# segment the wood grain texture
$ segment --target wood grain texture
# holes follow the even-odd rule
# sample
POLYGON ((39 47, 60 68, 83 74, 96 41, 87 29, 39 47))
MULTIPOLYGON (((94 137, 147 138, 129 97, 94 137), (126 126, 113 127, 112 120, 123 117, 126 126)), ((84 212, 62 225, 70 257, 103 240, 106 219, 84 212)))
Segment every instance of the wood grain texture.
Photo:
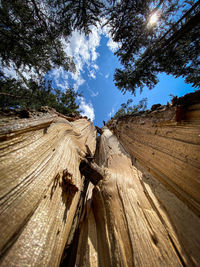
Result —
POLYGON ((52 113, 29 119, 25 119, 11 120, 6 123, 1 124, 0 136, 1 140, 0 149, 0 231, 1 266, 59 266, 60 261, 64 247, 70 231, 78 203, 80 199, 83 188, 84 179, 81 175, 78 166, 87 153, 87 146, 94 156, 96 145, 96 131, 93 125, 85 119, 82 119, 71 122, 57 115, 52 113))
POLYGON ((103 133, 101 136, 99 151, 98 164, 103 168, 106 173, 103 180, 98 183, 93 190, 92 197, 87 200, 92 203, 87 207, 85 218, 80 225, 80 234, 79 245, 77 255, 76 266, 182 266, 182 261, 189 262, 185 253, 180 257, 170 237, 167 229, 150 198, 150 194, 144 190, 144 185, 142 179, 143 173, 132 165, 131 158, 126 152, 118 140, 107 127, 103 127, 103 133))
POLYGON ((163 107, 158 109, 137 114, 133 116, 129 115, 121 118, 117 121, 112 120, 102 129, 99 148, 96 153, 96 161, 105 172, 104 179, 97 184, 89 194, 84 216, 80 226, 79 246, 77 251, 76 266, 185 266, 200 266, 200 175, 200 92, 176 100, 178 105, 163 107))
POLYGON ((162 110, 144 113, 140 116, 129 116, 120 119, 116 122, 112 121, 109 126, 117 136, 120 142, 132 158, 132 163, 142 171, 141 181, 146 195, 148 195, 151 202, 165 225, 169 235, 177 251, 187 266, 200 266, 200 234, 196 234, 200 232, 200 105, 192 101, 191 97, 196 96, 195 101, 199 102, 199 93, 187 96, 187 105, 183 107, 177 106, 165 108, 162 110), (179 113, 181 108, 183 113, 181 116, 182 119, 177 121, 177 112, 179 113))
POLYGON ((200 93, 195 93, 176 100, 176 105, 161 107, 131 116, 126 116, 116 121, 112 120, 100 130, 95 128, 87 119, 69 119, 49 110, 42 114, 38 113, 26 119, 12 118, 0 118, 0 250, 1 254, 0 266, 22 267, 31 266, 45 266, 80 267, 84 266, 99 267, 121 266, 156 267, 200 266, 200 146, 200 93), (96 139, 97 129, 101 135, 96 139))

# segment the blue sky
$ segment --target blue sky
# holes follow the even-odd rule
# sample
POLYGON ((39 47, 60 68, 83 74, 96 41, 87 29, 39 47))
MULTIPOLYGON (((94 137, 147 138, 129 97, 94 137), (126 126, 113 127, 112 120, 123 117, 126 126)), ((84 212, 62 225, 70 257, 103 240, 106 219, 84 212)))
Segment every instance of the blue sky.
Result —
MULTIPOLYGON (((141 95, 138 89, 135 97, 129 93, 123 94, 114 86, 113 75, 116 68, 121 66, 116 56, 113 55, 117 48, 117 44, 113 42, 109 35, 108 28, 92 27, 90 35, 86 37, 78 32, 74 32, 68 42, 66 40, 62 40, 63 47, 66 54, 73 57, 77 69, 76 73, 68 73, 62 68, 54 69, 48 74, 53 80, 53 85, 63 90, 69 87, 70 85, 74 87, 76 91, 81 92, 83 96, 79 99, 82 115, 85 115, 91 119, 95 125, 102 126, 104 121, 108 121, 115 113, 119 109, 121 104, 124 103, 131 98, 133 99, 133 104, 137 104, 142 98, 147 97, 148 101, 148 108, 157 103, 166 104, 168 100, 170 103, 170 94, 177 96, 182 96, 187 93, 195 91, 189 84, 185 84, 182 78, 175 79, 174 77, 163 74, 159 75, 160 81, 154 89, 150 90, 145 87, 141 95)), ((7 76, 18 77, 11 67, 4 70, 7 76)), ((34 74, 34 70, 27 70, 22 73, 27 78, 34 74)))
POLYGON ((148 108, 157 103, 166 104, 171 99, 170 94, 177 96, 182 96, 187 93, 196 91, 188 84, 184 83, 184 79, 180 78, 176 79, 172 76, 161 74, 159 76, 160 81, 154 89, 150 90, 145 87, 141 95, 139 89, 138 89, 135 97, 129 93, 123 94, 114 86, 113 75, 116 67, 120 67, 120 63, 114 53, 117 47, 112 41, 107 30, 93 28, 92 34, 88 37, 75 33, 72 37, 70 42, 67 46, 66 52, 74 57, 75 62, 77 65, 77 73, 72 75, 64 72, 61 76, 61 70, 55 70, 53 75, 57 85, 66 86, 70 84, 75 87, 78 92, 82 92, 83 96, 79 101, 80 101, 82 112, 93 120, 94 124, 100 127, 103 125, 103 120, 106 121, 110 119, 120 107, 122 103, 126 102, 129 98, 133 98, 133 104, 137 104, 142 98, 147 97, 148 101, 148 108), (56 79, 56 73, 58 74, 56 79))

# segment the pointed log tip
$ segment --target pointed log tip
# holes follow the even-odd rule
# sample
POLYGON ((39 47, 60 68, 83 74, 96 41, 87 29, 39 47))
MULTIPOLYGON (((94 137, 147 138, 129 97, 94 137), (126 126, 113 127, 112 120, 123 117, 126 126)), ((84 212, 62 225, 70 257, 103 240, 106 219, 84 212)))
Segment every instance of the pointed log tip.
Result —
POLYGON ((94 162, 90 162, 86 159, 81 161, 79 169, 80 169, 81 174, 85 176, 87 178, 95 185, 97 185, 99 181, 103 179, 103 172, 101 168, 95 163, 94 162))
POLYGON ((98 132, 101 136, 103 133, 102 129, 97 126, 95 126, 95 127, 97 131, 97 134, 98 132))

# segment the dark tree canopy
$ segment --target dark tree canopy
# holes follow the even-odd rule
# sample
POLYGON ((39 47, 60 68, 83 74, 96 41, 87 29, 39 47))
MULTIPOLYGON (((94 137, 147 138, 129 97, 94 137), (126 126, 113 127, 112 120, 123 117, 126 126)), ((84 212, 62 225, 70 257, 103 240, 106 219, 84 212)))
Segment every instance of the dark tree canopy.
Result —
POLYGON ((51 83, 45 80, 45 74, 54 67, 62 67, 68 71, 75 71, 75 66, 72 58, 65 54, 63 47, 63 39, 66 43, 74 30, 87 34, 91 32, 91 26, 96 26, 102 21, 106 22, 114 41, 119 43, 119 48, 116 54, 124 67, 123 69, 117 69, 114 76, 116 86, 123 92, 129 91, 134 94, 138 87, 141 91, 145 85, 152 89, 158 81, 157 75, 163 72, 179 77, 184 77, 186 82, 198 88, 200 87, 200 59, 199 55, 200 47, 200 0, 185 0, 181 1, 175 0, 120 0, 13 0, 1 0, 0 5, 0 62, 3 67, 13 66, 22 80, 6 77, 1 69, 0 81, 1 105, 6 101, 8 105, 23 106, 32 101, 33 106, 48 105, 55 106, 54 100, 61 105, 57 109, 61 108, 63 102, 66 108, 67 98, 75 100, 76 93, 72 94, 72 88, 64 92, 59 92, 58 88, 52 88, 51 83), (22 76, 23 69, 34 70, 35 75, 28 80, 22 76), (158 22, 150 24, 149 20, 152 15, 158 16, 158 22))
POLYGON ((2 0, 0 7, 0 54, 3 65, 9 65, 11 60, 15 63, 17 68, 24 66, 35 67, 36 70, 41 70, 45 72, 49 70, 53 67, 61 66, 68 70, 74 70, 72 59, 65 55, 62 47, 61 37, 67 39, 75 29, 88 34, 90 25, 96 25, 99 21, 103 6, 102 2, 97 0, 70 0, 66 1, 56 0, 14 0, 2 0))
POLYGON ((77 30, 86 34, 90 33, 90 26, 95 25, 99 22, 104 4, 98 0, 9 0, 2 0, 0 4, 0 60, 3 67, 7 67, 12 66, 21 78, 20 80, 6 78, 2 69, 0 78, 1 92, 1 106, 10 105, 15 106, 17 105, 21 107, 26 106, 37 108, 42 105, 49 105, 64 113, 68 110, 70 113, 79 107, 75 104, 76 93, 71 89, 66 88, 66 92, 61 92, 57 89, 52 88, 50 84, 47 85, 44 77, 47 72, 53 68, 62 66, 66 71, 75 71, 75 66, 72 58, 65 54, 62 44, 63 38, 66 42, 74 30, 77 30), (33 69, 36 74, 31 76, 30 80, 26 80, 23 76, 22 73, 25 68, 33 69), (69 108, 65 106, 69 100, 69 108))
POLYGON ((33 109, 37 110, 41 108, 41 106, 48 106, 54 108, 59 112, 65 115, 68 115, 72 113, 79 113, 78 110, 79 106, 76 102, 76 98, 81 95, 73 90, 73 88, 67 88, 63 93, 59 89, 53 88, 50 81, 43 79, 37 81, 30 79, 26 81, 26 85, 19 81, 20 80, 6 78, 1 72, 0 74, 0 107, 4 108, 8 107, 19 108, 24 108, 33 109))
POLYGON ((135 93, 136 88, 142 89, 145 85, 151 89, 158 81, 157 74, 163 72, 174 75, 176 77, 184 77, 187 84, 191 82, 194 87, 200 87, 200 73, 199 69, 200 65, 199 53, 200 49, 200 1, 149 1, 123 0, 118 4, 114 8, 110 9, 109 20, 111 27, 111 31, 114 41, 118 42, 121 46, 116 53, 125 69, 117 69, 114 76, 116 86, 123 92, 129 91, 135 93), (158 18, 158 23, 154 25, 149 24, 150 14, 157 14, 158 18))

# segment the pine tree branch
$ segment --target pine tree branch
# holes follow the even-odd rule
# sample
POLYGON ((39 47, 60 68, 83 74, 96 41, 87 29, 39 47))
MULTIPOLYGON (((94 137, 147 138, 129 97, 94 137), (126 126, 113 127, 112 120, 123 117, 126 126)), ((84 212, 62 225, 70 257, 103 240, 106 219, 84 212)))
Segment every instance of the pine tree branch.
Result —
POLYGON ((17 95, 10 94, 8 93, 0 92, 0 95, 8 96, 16 98, 25 99, 30 99, 30 97, 26 97, 17 95))

